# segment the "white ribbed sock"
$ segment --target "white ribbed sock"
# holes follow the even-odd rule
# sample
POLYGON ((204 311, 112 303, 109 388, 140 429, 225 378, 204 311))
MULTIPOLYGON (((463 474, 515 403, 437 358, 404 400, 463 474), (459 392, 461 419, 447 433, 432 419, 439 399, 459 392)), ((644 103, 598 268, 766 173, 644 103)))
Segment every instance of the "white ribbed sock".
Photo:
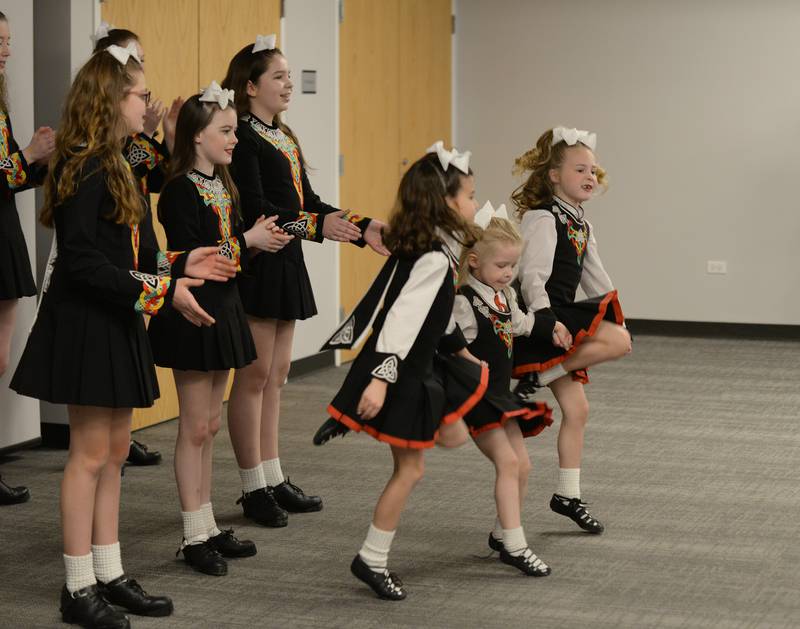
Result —
POLYGON ((124 574, 121 562, 121 555, 119 541, 113 544, 105 545, 92 545, 93 568, 96 579, 100 582, 107 583, 116 579, 124 574))
POLYGON ((202 509, 190 512, 181 512, 183 522, 184 538, 187 545, 206 541, 209 537, 204 510, 202 509))
POLYGON ((503 544, 505 549, 510 555, 515 556, 521 555, 527 547, 527 543, 523 528, 522 526, 512 529, 503 529, 503 544))
POLYGON ((556 493, 567 498, 580 498, 580 468, 559 468, 559 475, 556 493))
POLYGON ((213 537, 221 533, 220 529, 217 527, 213 511, 212 505, 210 502, 201 506, 201 511, 203 512, 205 521, 206 528, 209 537, 213 537))
POLYGON ((495 520, 494 527, 491 533, 492 537, 499 541, 503 541, 503 528, 498 515, 495 520))
POLYGON ((262 466, 266 485, 270 487, 274 487, 284 482, 284 477, 282 472, 279 458, 263 461, 262 462, 262 466))
POLYGON ((258 466, 248 469, 239 468, 239 474, 241 479, 243 492, 248 493, 266 487, 266 483, 263 466, 260 463, 258 466))
POLYGON ((67 590, 71 593, 86 587, 96 584, 95 571, 94 572, 92 553, 81 556, 75 556, 63 555, 66 575, 66 584, 67 590))
POLYGON ((395 535, 396 531, 383 531, 370 524, 366 539, 359 552, 361 558, 373 571, 382 573, 386 570, 388 562, 388 556, 393 539, 395 535))
POLYGON ((538 381, 540 385, 545 386, 558 379, 568 374, 560 363, 551 368, 538 374, 538 381))

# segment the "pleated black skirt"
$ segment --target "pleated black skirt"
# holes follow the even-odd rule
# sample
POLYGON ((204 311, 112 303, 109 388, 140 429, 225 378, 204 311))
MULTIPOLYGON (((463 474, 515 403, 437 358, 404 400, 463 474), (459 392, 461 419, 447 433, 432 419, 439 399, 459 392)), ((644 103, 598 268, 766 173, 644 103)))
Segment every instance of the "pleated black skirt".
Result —
POLYGON ((21 297, 37 295, 37 291, 33 276, 27 247, 14 200, 12 198, 0 200, 0 300, 16 299, 21 297))

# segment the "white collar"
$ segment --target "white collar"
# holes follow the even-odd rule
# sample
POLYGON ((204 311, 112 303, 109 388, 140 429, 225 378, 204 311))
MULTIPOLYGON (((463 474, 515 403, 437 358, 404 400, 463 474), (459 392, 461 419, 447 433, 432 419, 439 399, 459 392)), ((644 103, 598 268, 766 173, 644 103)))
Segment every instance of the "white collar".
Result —
POLYGON ((570 217, 579 222, 583 222, 584 212, 582 207, 576 207, 557 196, 553 195, 554 200, 561 210, 570 215, 570 217))
POLYGON ((437 236, 442 243, 446 251, 445 252, 448 256, 452 258, 456 265, 458 264, 462 250, 462 246, 453 236, 441 229, 437 228, 436 231, 437 236))
POLYGON ((468 284, 478 295, 482 299, 493 309, 506 315, 510 308, 507 297, 504 291, 496 291, 490 286, 482 282, 469 272, 467 282, 468 284), (500 311, 497 307, 495 301, 495 296, 500 295, 501 302, 508 308, 508 311, 500 311))

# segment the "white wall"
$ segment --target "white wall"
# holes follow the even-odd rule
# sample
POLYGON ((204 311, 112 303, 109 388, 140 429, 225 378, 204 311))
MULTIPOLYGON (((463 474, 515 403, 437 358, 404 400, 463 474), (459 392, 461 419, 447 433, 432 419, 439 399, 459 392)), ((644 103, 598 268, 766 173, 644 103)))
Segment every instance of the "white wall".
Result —
MULTIPOLYGON (((282 48, 290 65, 295 86, 291 105, 285 119, 299 137, 305 157, 310 166, 309 177, 315 192, 325 201, 337 207, 339 194, 338 159, 338 123, 339 119, 338 92, 338 6, 336 0, 286 0, 283 24, 282 48), (302 94, 301 75, 304 70, 317 70, 317 94, 302 94)), ((315 354, 339 322, 339 268, 338 245, 328 240, 321 244, 304 242, 303 247, 319 314, 308 321, 298 322, 293 349, 293 360, 315 354)))
MULTIPOLYGON (((34 129, 33 50, 33 4, 28 0, 5 0, 1 8, 9 20, 12 42, 12 56, 8 64, 6 72, 9 95, 9 103, 15 137, 22 148, 28 144, 34 129)), ((9 389, 8 384, 13 374, 24 346, 36 306, 36 298, 29 297, 20 299, 17 310, 17 321, 11 345, 10 366, 5 375, 0 378, 0 448, 35 439, 40 436, 39 411, 38 401, 20 396, 9 389)), ((34 245, 35 241, 36 209, 34 199, 34 192, 30 190, 16 195, 16 202, 23 230, 27 241, 32 265, 35 259, 34 245)))
POLYGON ((628 317, 676 320, 800 324, 800 293, 798 286, 800 219, 795 183, 800 154, 800 83, 798 79, 800 3, 776 0, 759 3, 743 1, 572 0, 561 2, 510 0, 458 0, 457 108, 459 149, 472 149, 479 198, 505 202, 516 183, 510 172, 514 158, 532 145, 542 130, 561 123, 598 132, 598 159, 609 172, 612 187, 606 195, 587 204, 587 214, 595 226, 603 259, 618 288, 628 317), (707 260, 727 260, 728 275, 707 275, 707 260))

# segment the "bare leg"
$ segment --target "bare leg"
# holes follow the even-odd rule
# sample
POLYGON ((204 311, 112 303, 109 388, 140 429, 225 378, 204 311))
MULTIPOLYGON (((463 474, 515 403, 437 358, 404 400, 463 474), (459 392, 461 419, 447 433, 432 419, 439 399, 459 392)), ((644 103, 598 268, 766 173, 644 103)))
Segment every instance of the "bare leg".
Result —
POLYGON ((11 299, 9 300, 0 300, 0 377, 2 377, 8 368, 10 357, 10 344, 13 332, 16 316, 16 307, 19 299, 11 299))
POLYGON ((209 423, 208 435, 202 449, 202 465, 201 504, 211 503, 211 495, 213 460, 213 441, 220 428, 222 407, 229 370, 213 372, 211 396, 211 404, 209 408, 209 423))
POLYGON ((373 523, 375 527, 384 531, 394 531, 397 527, 407 500, 414 488, 424 475, 424 456, 422 450, 401 448, 390 445, 394 461, 394 470, 381 495, 376 505, 373 518, 373 523))
POLYGON ((582 384, 567 377, 563 377, 551 383, 550 387, 562 411, 562 419, 558 437, 559 467, 564 468, 580 468, 581 464, 585 427, 588 419, 589 407, 582 384))
POLYGON ((92 534, 97 486, 102 471, 110 457, 111 426, 114 410, 109 408, 69 405, 68 410, 70 429, 70 446, 61 489, 61 512, 65 554, 73 556, 84 556, 91 552, 92 534))
POLYGON ((261 460, 268 460, 279 458, 279 431, 280 401, 281 391, 286 381, 290 367, 295 321, 277 321, 275 339, 272 356, 272 361, 263 397, 261 419, 261 460))
POLYGON ((515 529, 521 526, 520 511, 518 461, 517 456, 509 441, 507 434, 504 429, 493 429, 477 435, 474 439, 476 444, 481 451, 493 464, 495 468, 495 498, 498 516, 502 525, 503 529, 515 529))
POLYGON ((562 364, 566 371, 573 371, 577 369, 584 369, 596 364, 620 358, 631 352, 632 348, 630 334, 621 326, 602 320, 595 335, 587 338, 576 348, 575 352, 566 359, 562 364))
POLYGON ((209 415, 212 408, 212 392, 215 372, 207 372, 173 370, 179 401, 180 410, 178 434, 176 444, 174 466, 181 508, 185 512, 198 511, 204 503, 202 494, 203 474, 203 450, 210 437, 209 415))
POLYGON ((96 545, 106 545, 116 543, 119 539, 119 524, 121 468, 128 455, 131 431, 132 409, 113 409, 112 419, 110 425, 109 454, 107 462, 100 473, 96 489, 94 508, 92 543, 96 545))
POLYGON ((271 319, 265 319, 248 318, 257 352, 257 359, 252 363, 235 371, 233 385, 228 405, 228 425, 231 441, 239 468, 252 469, 262 464, 261 440, 263 400, 272 365, 278 321, 271 319))

